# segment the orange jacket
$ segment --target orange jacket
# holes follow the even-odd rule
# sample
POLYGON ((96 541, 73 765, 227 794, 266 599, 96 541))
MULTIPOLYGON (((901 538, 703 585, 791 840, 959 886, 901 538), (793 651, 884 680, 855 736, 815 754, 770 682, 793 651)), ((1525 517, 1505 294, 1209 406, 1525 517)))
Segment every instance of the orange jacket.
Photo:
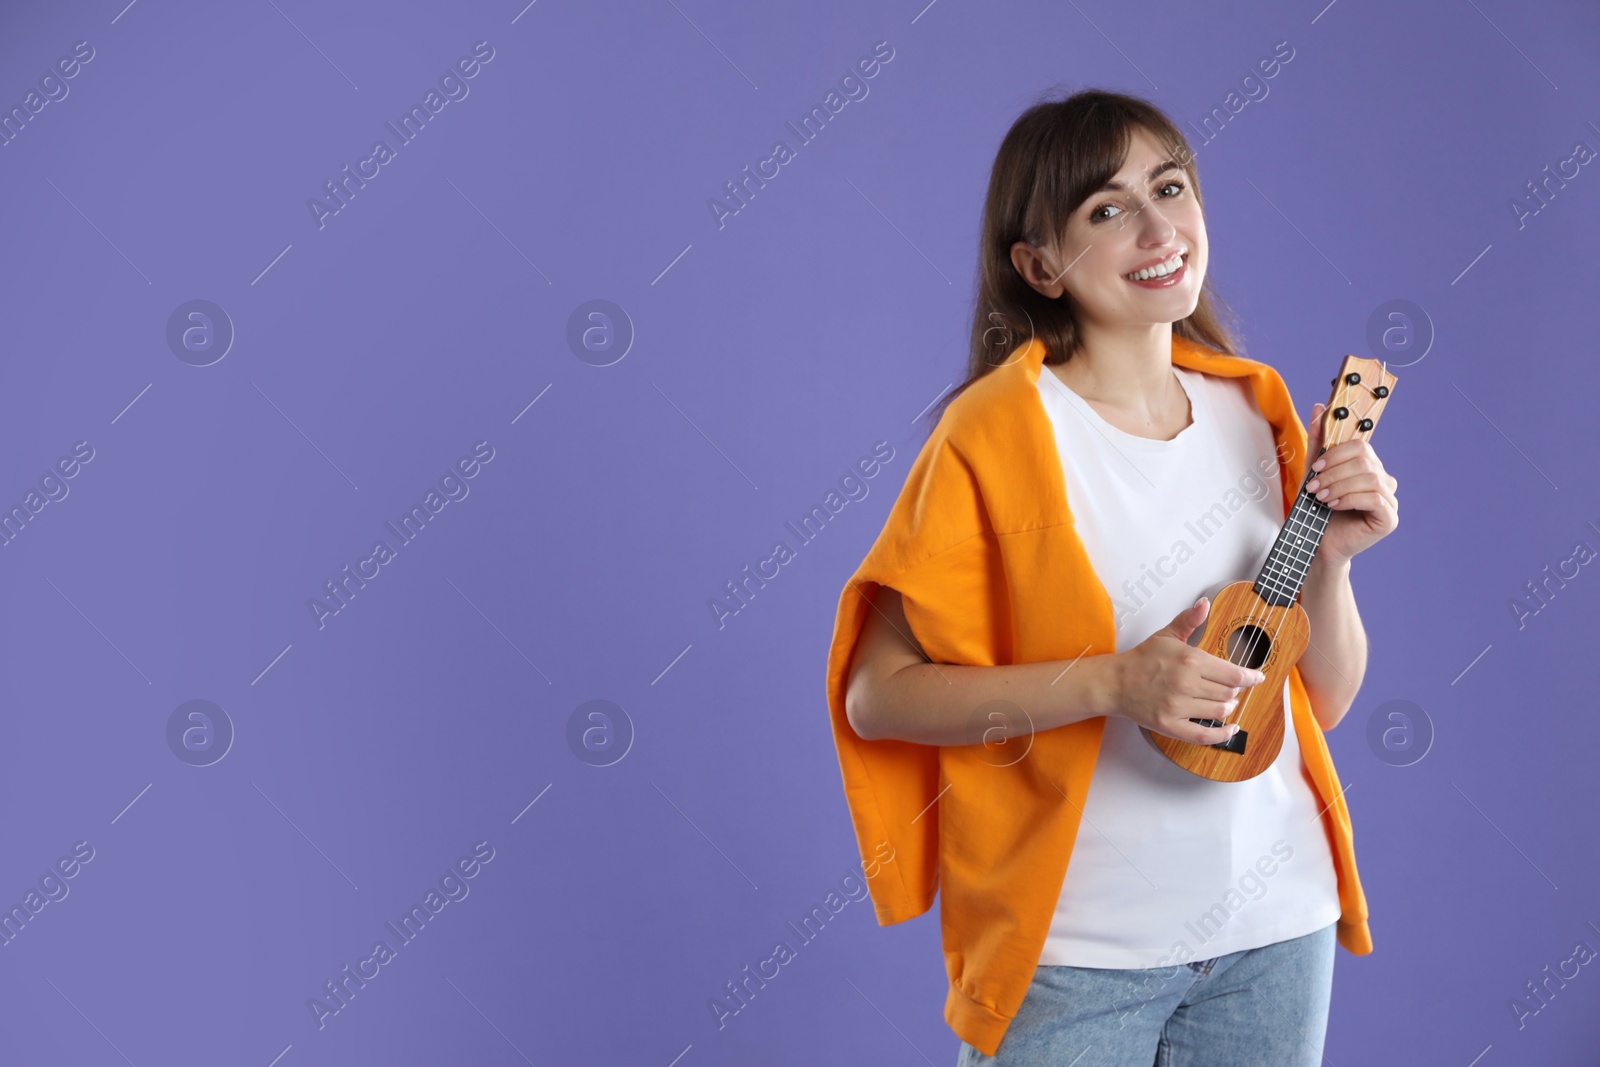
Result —
MULTIPOLYGON (((942 941, 949 988, 943 1017, 961 1039, 992 1056, 1031 983, 1058 900, 1106 721, 1102 715, 1038 733, 1027 756, 1002 769, 984 745, 932 746, 894 740, 863 741, 848 723, 844 706, 850 663, 878 586, 899 590, 907 619, 927 657, 938 663, 993 665, 1058 660, 1116 652, 1113 607, 1075 531, 1053 428, 1036 392, 1046 350, 1035 338, 953 400, 916 458, 878 538, 840 595, 827 667, 827 700, 848 804, 878 922, 888 926, 925 913, 939 892, 942 941)), ((1289 674, 1291 711, 1309 782, 1321 800, 1342 910, 1336 940, 1354 955, 1372 951, 1367 908, 1355 865, 1350 817, 1325 740, 1296 667, 1289 674)), ((1285 509, 1299 492, 1308 439, 1281 376, 1268 364, 1215 351, 1173 335, 1171 359, 1176 366, 1247 380, 1277 440, 1285 509)))

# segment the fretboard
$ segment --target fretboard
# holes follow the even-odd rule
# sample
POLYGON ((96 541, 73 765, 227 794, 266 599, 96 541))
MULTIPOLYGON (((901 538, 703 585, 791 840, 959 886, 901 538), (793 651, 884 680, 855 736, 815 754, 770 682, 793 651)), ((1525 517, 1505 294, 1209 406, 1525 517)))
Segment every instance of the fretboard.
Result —
POLYGON ((1253 586, 1257 595, 1271 606, 1287 606, 1294 603, 1307 576, 1313 558, 1332 511, 1304 489, 1307 478, 1302 480, 1301 489, 1253 586))

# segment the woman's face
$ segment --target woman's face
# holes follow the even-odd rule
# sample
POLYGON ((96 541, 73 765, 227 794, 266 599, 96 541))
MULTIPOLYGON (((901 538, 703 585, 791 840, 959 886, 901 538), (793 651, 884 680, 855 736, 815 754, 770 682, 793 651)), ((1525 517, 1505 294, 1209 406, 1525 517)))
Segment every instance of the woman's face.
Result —
POLYGON ((1199 300, 1207 262, 1207 237, 1202 212, 1185 171, 1147 131, 1135 130, 1124 165, 1107 186, 1091 195, 1070 217, 1056 267, 1061 284, 1084 323, 1109 327, 1173 322, 1192 314, 1199 300), (1149 272, 1159 262, 1166 275, 1149 272))

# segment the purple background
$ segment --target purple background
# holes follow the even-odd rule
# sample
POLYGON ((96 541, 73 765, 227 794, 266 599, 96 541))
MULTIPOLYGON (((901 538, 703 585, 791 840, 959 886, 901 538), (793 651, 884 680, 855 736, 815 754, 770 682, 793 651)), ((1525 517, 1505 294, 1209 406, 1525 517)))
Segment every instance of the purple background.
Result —
POLYGON ((1146 94, 1192 131, 1207 199, 1214 282, 1241 317, 1248 354, 1279 367, 1305 420, 1345 353, 1388 358, 1400 380, 1374 445, 1403 487, 1402 527, 1352 568, 1373 654, 1360 698, 1329 741, 1348 791, 1376 953, 1337 956, 1329 1063, 1593 1064, 1600 977, 1591 963, 1519 1031, 1509 1000, 1600 933, 1594 752, 1595 578, 1586 566, 1520 627, 1510 603, 1597 533, 1593 270, 1600 178, 1591 162, 1519 226, 1510 200, 1600 132, 1593 5, 1103 4, 716 5, 687 0, 614 5, 109 2, 10 9, 0 39, 0 105, 9 110, 81 39, 95 55, 0 153, 4 256, 0 506, 10 510, 81 440, 95 455, 0 553, 6 714, 0 907, 16 905, 78 840, 95 855, 0 953, 0 1060, 37 1064, 953 1064, 937 912, 887 930, 856 900, 720 1031, 707 1004, 858 865, 823 696, 824 661, 839 591, 875 536, 927 429, 915 416, 960 378, 978 225, 992 155, 1011 121, 1044 91, 1095 85, 1146 94), (457 500, 320 629, 307 604, 481 440, 495 451, 457 500), (321 1030, 306 1004, 482 840, 495 858, 321 1030), (869 488, 720 629, 709 604, 882 440, 896 453, 869 488), (306 205, 481 40, 495 57, 321 229, 306 205), (194 367, 167 345, 167 320, 190 299, 215 301, 237 333, 224 359, 194 367), (237 734, 220 762, 192 767, 166 741, 173 710, 196 698, 220 705, 237 734), (786 130, 882 40, 894 55, 810 145, 786 130), (1365 733, 1389 701, 1410 701, 1432 722, 1432 747, 1408 767, 1365 733), (632 346, 582 360, 566 340, 573 314, 597 298, 621 308, 632 346), (781 137, 797 156, 720 229, 707 203, 781 137), (620 704, 607 767, 580 760, 568 722, 596 698, 620 704), (1295 56, 1208 140, 1193 129, 1283 40, 1295 56), (1391 299, 1423 308, 1412 346, 1374 352, 1368 322, 1391 299))

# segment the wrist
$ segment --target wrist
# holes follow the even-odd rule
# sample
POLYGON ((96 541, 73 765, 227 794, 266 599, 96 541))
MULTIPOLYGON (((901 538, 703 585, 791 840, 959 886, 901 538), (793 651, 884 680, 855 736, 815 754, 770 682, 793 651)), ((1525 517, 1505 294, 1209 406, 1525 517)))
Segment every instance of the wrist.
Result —
POLYGON ((1325 581, 1330 579, 1337 580, 1349 577, 1351 567, 1351 559, 1325 556, 1320 553, 1313 557, 1307 573, 1308 582, 1314 579, 1325 581))
POLYGON ((1119 715, 1121 705, 1120 694, 1122 690, 1125 659, 1121 654, 1113 652, 1094 656, 1091 661, 1097 669, 1092 674, 1092 683, 1088 686, 1090 717, 1119 715))

